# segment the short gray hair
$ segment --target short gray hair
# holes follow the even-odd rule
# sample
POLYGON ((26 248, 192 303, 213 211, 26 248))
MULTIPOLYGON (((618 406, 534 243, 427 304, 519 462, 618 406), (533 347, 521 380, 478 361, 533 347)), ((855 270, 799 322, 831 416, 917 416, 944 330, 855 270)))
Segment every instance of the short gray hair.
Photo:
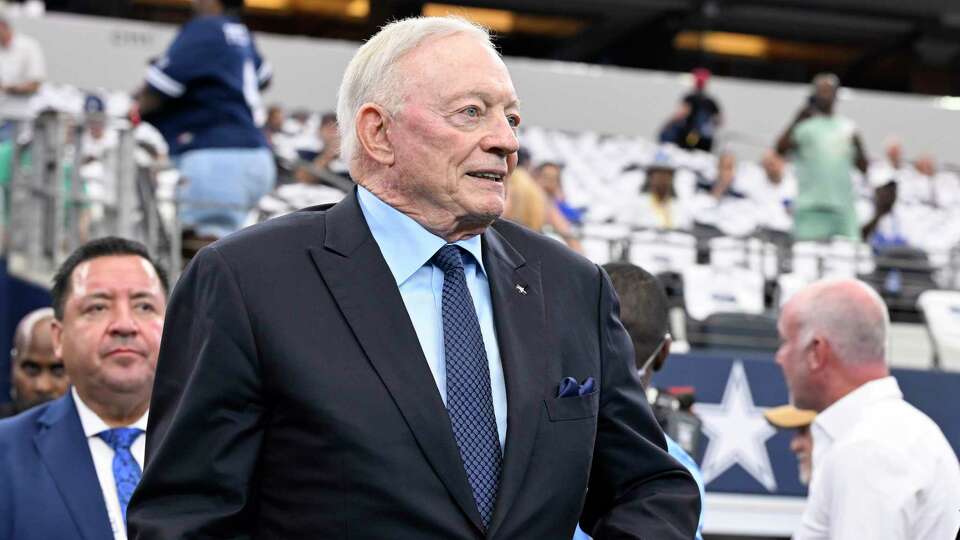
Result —
POLYGON ((356 114, 365 103, 374 102, 384 107, 391 113, 397 112, 402 104, 401 85, 402 80, 395 71, 395 66, 401 58, 428 38, 463 33, 475 36, 496 52, 488 31, 484 28, 459 17, 414 17, 393 22, 385 26, 358 50, 346 68, 338 94, 337 116, 341 138, 341 157, 348 165, 356 155, 358 143, 355 124, 356 114))
POLYGON ((806 345, 817 335, 827 339, 837 356, 845 363, 850 365, 881 361, 887 363, 887 344, 890 322, 887 306, 876 291, 861 281, 852 279, 826 280, 814 284, 804 297, 802 304, 797 312, 801 344, 806 345), (861 292, 855 297, 838 289, 845 286, 853 286, 861 292))

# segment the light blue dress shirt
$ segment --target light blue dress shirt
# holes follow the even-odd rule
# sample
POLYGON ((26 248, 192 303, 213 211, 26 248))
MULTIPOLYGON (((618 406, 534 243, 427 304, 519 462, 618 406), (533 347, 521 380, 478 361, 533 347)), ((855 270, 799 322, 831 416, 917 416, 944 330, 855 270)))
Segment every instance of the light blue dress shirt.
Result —
MULTIPOLYGON (((439 249, 447 244, 446 240, 431 233, 411 218, 383 202, 363 187, 358 187, 358 198, 361 210, 372 234, 395 280, 442 400, 447 404, 445 359, 442 324, 442 292, 444 273, 429 261, 439 249)), ((474 258, 464 257, 465 277, 477 314, 489 367, 493 405, 501 449, 504 448, 507 426, 507 402, 504 375, 495 330, 492 304, 488 280, 482 262, 481 239, 480 235, 454 243, 470 253, 474 258)))
MULTIPOLYGON (((701 471, 698 465, 690 455, 677 443, 670 437, 665 434, 665 437, 669 454, 684 466, 692 475, 697 485, 700 492, 701 502, 701 511, 697 531, 695 536, 695 540, 702 540, 702 536, 703 520, 705 508, 705 488, 701 471)), ((574 540, 590 540, 591 537, 578 527, 575 529, 574 540)))

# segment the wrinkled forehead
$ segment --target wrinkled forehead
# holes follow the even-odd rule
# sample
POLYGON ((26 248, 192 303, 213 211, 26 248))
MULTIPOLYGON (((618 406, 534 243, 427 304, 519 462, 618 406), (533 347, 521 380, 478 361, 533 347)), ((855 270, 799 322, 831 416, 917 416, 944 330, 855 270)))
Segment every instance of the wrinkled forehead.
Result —
POLYGON ((505 102, 517 102, 517 97, 508 69, 500 56, 490 43, 470 34, 460 32, 427 38, 399 59, 394 68, 394 75, 404 88, 403 94, 408 98, 413 93, 442 97, 469 92, 483 93, 505 102))

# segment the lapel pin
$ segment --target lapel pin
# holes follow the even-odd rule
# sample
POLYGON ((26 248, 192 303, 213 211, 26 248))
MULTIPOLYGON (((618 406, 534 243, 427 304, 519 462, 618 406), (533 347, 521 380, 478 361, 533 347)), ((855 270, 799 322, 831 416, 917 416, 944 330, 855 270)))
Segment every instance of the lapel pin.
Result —
POLYGON ((517 292, 522 295, 526 295, 528 293, 527 292, 526 288, 519 284, 516 284, 515 287, 517 292))

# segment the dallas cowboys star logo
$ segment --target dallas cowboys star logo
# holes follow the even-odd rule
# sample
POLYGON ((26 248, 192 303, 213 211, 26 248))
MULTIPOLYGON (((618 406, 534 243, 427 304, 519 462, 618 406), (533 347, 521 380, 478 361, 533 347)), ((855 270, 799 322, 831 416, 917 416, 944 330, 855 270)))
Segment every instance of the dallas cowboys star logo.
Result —
POLYGON ((742 362, 734 361, 720 404, 699 403, 695 404, 695 412, 703 420, 703 431, 709 438, 702 465, 704 483, 708 484, 733 466, 739 465, 768 491, 773 492, 778 488, 765 442, 777 432, 763 417, 764 408, 754 406, 752 395, 742 362))

